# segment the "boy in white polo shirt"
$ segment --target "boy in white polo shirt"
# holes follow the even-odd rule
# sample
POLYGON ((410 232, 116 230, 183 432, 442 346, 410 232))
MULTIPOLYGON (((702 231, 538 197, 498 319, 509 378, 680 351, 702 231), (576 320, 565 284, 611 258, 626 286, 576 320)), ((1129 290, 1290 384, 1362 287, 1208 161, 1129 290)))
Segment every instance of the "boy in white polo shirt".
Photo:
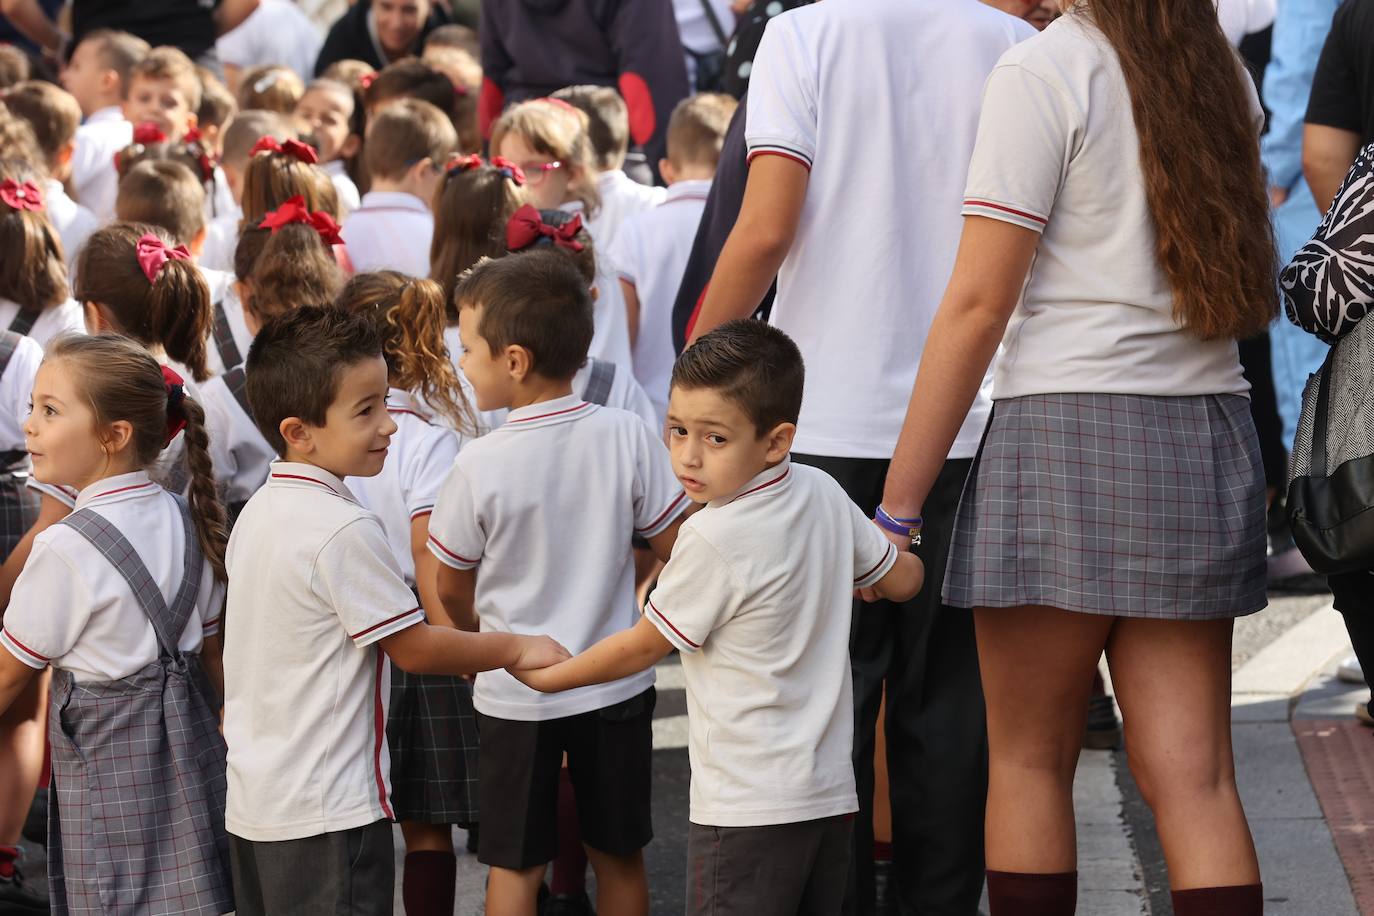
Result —
MULTIPOLYGON (((583 401, 572 393, 572 379, 585 359, 593 334, 592 300, 585 280, 571 259, 554 248, 540 248, 474 266, 455 288, 463 353, 460 366, 472 386, 478 410, 511 409, 505 424, 462 449, 429 518, 430 548, 442 563, 438 591, 454 621, 478 619, 484 633, 547 633, 577 651, 633 625, 637 618, 630 541, 638 533, 666 561, 687 502, 663 445, 636 414, 583 401)), ((566 753, 582 836, 597 877, 600 912, 648 914, 648 894, 641 850, 653 837, 649 806, 654 672, 643 670, 609 683, 547 698, 500 671, 477 677, 473 702, 479 715, 479 860, 492 867, 487 893, 488 913, 533 913, 545 866, 557 853, 556 804, 563 758, 566 753)))
POLYGON ((619 678, 651 667, 675 648, 681 652, 688 699, 691 779, 688 875, 713 875, 711 881, 689 881, 688 913, 756 915, 841 912, 847 878, 853 814, 858 808, 851 754, 853 719, 848 651, 853 592, 896 601, 912 598, 923 583, 923 564, 913 553, 898 551, 827 473, 788 461, 801 403, 804 371, 800 351, 784 333, 759 321, 739 320, 726 323, 688 348, 674 367, 668 426, 674 470, 693 500, 706 506, 685 523, 639 624, 548 670, 520 672, 520 680, 542 691, 564 690, 619 678))
POLYGON ((238 914, 391 914, 394 876, 385 718, 389 691, 388 657, 411 673, 460 674, 496 667, 547 664, 568 654, 549 638, 468 632, 428 625, 394 558, 379 519, 356 502, 342 478, 378 474, 397 426, 386 410, 387 374, 379 332, 365 318, 305 306, 263 327, 248 354, 248 395, 258 427, 284 460, 273 463, 267 484, 249 501, 231 535, 226 562, 230 579, 225 646, 225 736, 229 746, 227 812, 238 914))

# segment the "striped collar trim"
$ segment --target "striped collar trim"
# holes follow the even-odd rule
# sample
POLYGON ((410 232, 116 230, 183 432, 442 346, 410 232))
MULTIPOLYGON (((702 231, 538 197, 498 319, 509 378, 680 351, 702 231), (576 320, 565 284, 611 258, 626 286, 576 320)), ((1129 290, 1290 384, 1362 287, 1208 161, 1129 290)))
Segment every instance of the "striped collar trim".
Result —
POLYGON ((499 429, 530 429, 579 419, 589 415, 598 409, 597 405, 583 400, 575 395, 568 395, 563 397, 531 405, 510 411, 507 420, 499 429))
POLYGON ((271 463, 267 482, 269 486, 302 489, 318 492, 327 492, 355 503, 357 499, 339 478, 323 468, 305 463, 275 461, 271 463))
POLYGON ((756 495, 781 493, 787 489, 791 479, 790 457, 785 459, 779 464, 767 469, 752 479, 738 491, 732 495, 711 500, 707 505, 713 508, 719 508, 756 495))
POLYGON ((161 485, 151 480, 146 471, 139 471, 100 480, 86 487, 77 496, 75 509, 79 510, 93 504, 102 505, 158 494, 162 489, 161 485))

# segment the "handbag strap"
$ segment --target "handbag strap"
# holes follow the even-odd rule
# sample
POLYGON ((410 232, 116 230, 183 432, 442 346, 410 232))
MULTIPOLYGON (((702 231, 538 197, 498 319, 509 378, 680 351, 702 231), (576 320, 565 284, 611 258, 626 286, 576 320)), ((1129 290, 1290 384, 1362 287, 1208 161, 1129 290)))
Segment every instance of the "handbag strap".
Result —
POLYGON ((721 49, 724 50, 728 47, 730 37, 725 31, 721 22, 714 9, 710 0, 701 0, 701 4, 711 27, 721 45, 721 49))

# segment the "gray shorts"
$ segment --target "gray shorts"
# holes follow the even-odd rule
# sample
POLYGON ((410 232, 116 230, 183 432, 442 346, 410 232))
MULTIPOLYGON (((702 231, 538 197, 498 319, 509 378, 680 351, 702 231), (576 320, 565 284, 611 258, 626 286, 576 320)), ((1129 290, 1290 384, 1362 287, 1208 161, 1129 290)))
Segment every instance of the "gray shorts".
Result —
POLYGON ((360 827, 295 840, 264 842, 230 836, 230 850, 237 916, 392 916, 395 870, 392 823, 384 820, 360 827))
POLYGON ((750 827, 715 827, 690 824, 688 839, 687 916, 835 916, 841 912, 846 890, 854 814, 796 823, 750 827))

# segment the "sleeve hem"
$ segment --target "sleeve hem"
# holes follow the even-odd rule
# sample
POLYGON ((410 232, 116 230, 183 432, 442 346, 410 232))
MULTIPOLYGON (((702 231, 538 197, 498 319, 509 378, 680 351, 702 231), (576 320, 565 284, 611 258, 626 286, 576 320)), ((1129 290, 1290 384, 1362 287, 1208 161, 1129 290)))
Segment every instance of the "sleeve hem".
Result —
POLYGON ((963 216, 980 216, 1010 223, 1038 232, 1043 232, 1048 222, 1047 216, 1039 214, 1028 208, 1020 205, 1013 205, 985 197, 971 197, 964 200, 961 212, 963 216))
POLYGON ((444 564, 453 568, 464 570, 472 569, 478 566, 481 558, 473 559, 467 558, 443 545, 432 533, 428 539, 428 546, 431 553, 444 564))
POLYGON ((422 622, 426 619, 423 609, 417 607, 399 614, 350 636, 355 645, 361 648, 368 646, 388 636, 422 622))
POLYGON ((746 163, 751 164, 757 158, 761 156, 779 156, 797 162, 810 171, 812 167, 812 161, 809 155, 795 148, 773 143, 760 143, 749 148, 746 163))
POLYGON ((688 653, 694 653, 700 649, 700 645, 687 638, 654 604, 651 598, 647 603, 647 614, 650 620, 668 641, 681 652, 688 653))
POLYGON ((2 645, 22 663, 31 668, 41 670, 48 666, 50 659, 29 648, 17 640, 6 629, 0 629, 0 645, 2 645))
POLYGON ((682 511, 676 511, 686 499, 686 491, 679 491, 677 495, 663 511, 647 526, 635 529, 636 533, 646 538, 654 537, 665 529, 680 515, 682 511))
POLYGON ((897 560, 897 552, 894 545, 889 540, 883 557, 875 567, 854 580, 855 587, 862 588, 869 587, 882 579, 893 567, 897 560))

